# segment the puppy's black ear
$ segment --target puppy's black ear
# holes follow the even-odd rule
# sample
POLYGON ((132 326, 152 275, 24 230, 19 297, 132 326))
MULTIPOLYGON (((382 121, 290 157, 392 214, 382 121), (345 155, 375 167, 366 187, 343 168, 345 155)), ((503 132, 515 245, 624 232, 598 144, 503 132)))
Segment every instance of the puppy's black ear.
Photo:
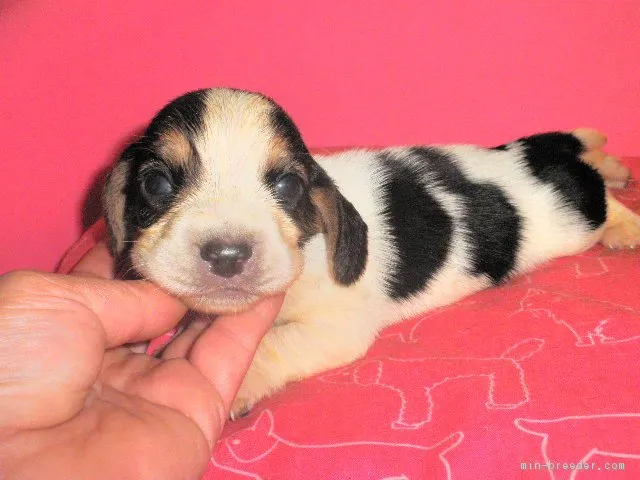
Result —
POLYGON ((328 259, 335 279, 338 283, 345 285, 351 285, 359 279, 366 266, 368 251, 368 227, 352 204, 341 194, 331 178, 319 166, 314 165, 311 181, 312 186, 311 195, 314 204, 319 214, 317 220, 322 231, 326 234, 328 259))
POLYGON ((125 248, 125 242, 127 234, 124 216, 125 212, 126 196, 125 190, 128 183, 130 158, 132 147, 130 147, 125 150, 108 176, 106 182, 102 197, 102 204, 110 240, 110 245, 112 253, 116 259, 121 256, 125 248))

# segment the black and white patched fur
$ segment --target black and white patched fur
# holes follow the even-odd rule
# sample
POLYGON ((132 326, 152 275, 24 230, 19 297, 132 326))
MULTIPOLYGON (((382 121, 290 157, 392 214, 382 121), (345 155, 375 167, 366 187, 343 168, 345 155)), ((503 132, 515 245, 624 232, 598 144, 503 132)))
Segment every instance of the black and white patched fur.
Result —
POLYGON ((533 135, 493 149, 466 145, 438 147, 401 147, 375 151, 360 149, 329 155, 311 156, 291 118, 270 99, 259 94, 230 89, 213 89, 191 92, 171 102, 153 120, 142 137, 126 149, 110 175, 104 201, 113 250, 123 269, 148 279, 183 299, 193 310, 208 313, 240 311, 267 295, 287 291, 279 317, 261 344, 233 406, 237 414, 288 382, 350 362, 364 354, 382 328, 504 281, 553 258, 582 252, 601 240, 613 247, 636 246, 640 238, 640 220, 606 193, 602 174, 611 181, 625 181, 629 171, 600 151, 606 139, 590 129, 533 135))

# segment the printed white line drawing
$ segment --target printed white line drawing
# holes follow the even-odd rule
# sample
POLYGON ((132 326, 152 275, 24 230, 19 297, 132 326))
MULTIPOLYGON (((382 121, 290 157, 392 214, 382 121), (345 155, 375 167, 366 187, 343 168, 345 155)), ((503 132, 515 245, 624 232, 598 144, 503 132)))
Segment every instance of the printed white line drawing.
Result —
POLYGON ((575 275, 577 279, 581 278, 599 276, 609 273, 609 268, 602 257, 583 257, 584 260, 575 263, 575 275))
POLYGON ((382 480, 394 480, 452 479, 451 467, 445 456, 450 451, 457 447, 464 440, 464 433, 460 431, 453 433, 437 443, 429 446, 425 446, 403 443, 364 441, 323 444, 300 444, 288 440, 275 433, 273 412, 265 408, 261 413, 253 425, 219 441, 210 462, 218 468, 254 479, 273 478, 278 476, 278 465, 288 472, 293 472, 291 462, 295 462, 294 469, 303 478, 325 479, 362 478, 374 478, 382 480))
POLYGON ((445 315, 453 311, 458 313, 472 309, 481 304, 481 302, 475 298, 471 297, 450 305, 445 306, 428 313, 420 318, 411 328, 408 334, 397 334, 399 340, 405 343, 417 343, 420 338, 419 331, 423 324, 428 325, 433 322, 433 318, 443 315, 445 315))
MULTIPOLYGON (((597 251, 591 251, 585 254, 578 255, 557 261, 558 262, 564 262, 564 267, 568 269, 572 270, 573 275, 576 280, 593 278, 603 276, 616 271, 616 264, 623 269, 628 262, 616 256, 603 256, 597 251)), ((538 281, 544 277, 545 269, 534 272, 533 278, 538 281)))
MULTIPOLYGON (((598 455, 620 459, 629 459, 640 460, 640 413, 619 413, 581 416, 568 416, 551 419, 533 419, 519 418, 514 420, 514 424, 519 430, 532 435, 542 437, 541 448, 542 459, 538 462, 542 464, 591 464, 591 457, 598 455)), ((552 480, 574 480, 584 469, 565 470, 551 467, 548 471, 552 480)), ((584 477, 590 479, 588 470, 584 477)))
MULTIPOLYGON (((591 299, 586 303, 584 299, 568 295, 537 289, 528 289, 525 295, 520 302, 520 308, 510 316, 524 313, 531 315, 538 319, 547 319, 569 330, 576 339, 575 345, 579 347, 588 347, 600 344, 612 344, 632 341, 640 339, 640 312, 630 307, 603 301, 591 299), (555 310, 561 310, 562 314, 556 314, 555 310)), ((517 321, 527 321, 522 318, 517 321)))
POLYGON ((515 409, 529 401, 529 393, 525 380, 524 371, 519 362, 526 359, 540 351, 544 344, 544 339, 530 338, 517 343, 509 348, 501 356, 488 358, 475 358, 471 357, 449 358, 433 357, 402 359, 389 357, 375 360, 366 360, 354 366, 347 367, 320 377, 321 381, 340 384, 354 384, 366 387, 377 387, 387 389, 396 393, 400 400, 399 412, 391 425, 391 429, 417 429, 431 421, 434 407, 432 393, 435 388, 447 382, 463 378, 484 377, 488 380, 487 399, 485 405, 487 409, 515 409))

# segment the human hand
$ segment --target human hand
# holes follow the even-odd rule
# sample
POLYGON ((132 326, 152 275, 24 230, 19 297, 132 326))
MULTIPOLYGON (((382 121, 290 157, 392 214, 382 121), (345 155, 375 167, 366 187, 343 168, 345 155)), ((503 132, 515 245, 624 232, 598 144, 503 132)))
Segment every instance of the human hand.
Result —
POLYGON ((171 330, 186 313, 185 305, 146 281, 119 281, 108 278, 112 267, 112 260, 105 245, 99 243, 78 265, 71 276, 34 272, 15 272, 0 277, 0 479, 43 479, 198 479, 204 472, 213 446, 227 419, 231 403, 261 339, 271 325, 281 305, 282 296, 267 298, 243 314, 219 316, 212 325, 205 319, 197 320, 164 351, 161 358, 133 352, 124 344, 148 340, 171 330))

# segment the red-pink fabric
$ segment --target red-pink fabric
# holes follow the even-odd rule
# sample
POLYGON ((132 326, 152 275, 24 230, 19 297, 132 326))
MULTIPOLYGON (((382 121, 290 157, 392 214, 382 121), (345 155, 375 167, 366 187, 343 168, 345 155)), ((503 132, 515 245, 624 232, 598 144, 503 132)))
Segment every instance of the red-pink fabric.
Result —
MULTIPOLYGON (((640 479, 640 251, 608 251, 598 246, 583 254, 553 262, 502 287, 484 291, 453 305, 425 314, 384 331, 365 357, 351 365, 292 384, 276 395, 258 404, 248 416, 228 425, 216 446, 205 479, 486 479, 640 479), (534 467, 552 462, 553 469, 534 467)), ((105 233, 101 222, 83 236, 61 263, 65 272, 105 233)), ((615 194, 624 202, 637 210, 640 206, 640 185, 633 181, 630 187, 615 194)), ((637 177, 640 172, 640 158, 632 162, 637 177)))

